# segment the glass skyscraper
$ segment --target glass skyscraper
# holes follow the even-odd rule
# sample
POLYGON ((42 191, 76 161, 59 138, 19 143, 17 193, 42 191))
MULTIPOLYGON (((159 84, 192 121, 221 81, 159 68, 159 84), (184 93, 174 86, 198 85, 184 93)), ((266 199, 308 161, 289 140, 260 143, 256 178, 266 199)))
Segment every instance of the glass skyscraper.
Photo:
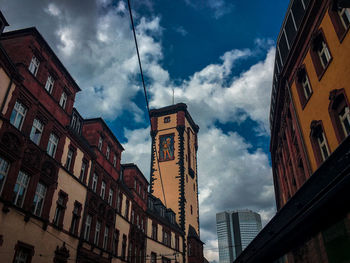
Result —
POLYGON ((261 219, 260 215, 250 210, 240 210, 236 211, 227 211, 216 214, 216 220, 218 240, 219 256, 219 263, 232 263, 237 257, 248 245, 255 237, 259 233, 262 228, 261 219))

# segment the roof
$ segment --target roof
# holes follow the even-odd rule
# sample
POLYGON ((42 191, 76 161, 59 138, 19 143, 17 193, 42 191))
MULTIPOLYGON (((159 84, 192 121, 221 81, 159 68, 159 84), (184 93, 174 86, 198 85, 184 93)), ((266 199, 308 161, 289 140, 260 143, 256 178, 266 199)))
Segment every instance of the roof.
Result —
POLYGON ((136 164, 132 163, 125 163, 127 164, 122 164, 122 167, 125 168, 134 168, 141 174, 143 178, 146 182, 148 184, 149 184, 148 180, 141 171, 136 164))
POLYGON ((201 241, 199 236, 198 235, 196 231, 192 225, 189 225, 189 228, 187 237, 190 238, 194 238, 203 244, 205 243, 201 241))
POLYGON ((102 118, 98 117, 100 118, 96 118, 84 119, 84 121, 82 122, 87 123, 91 123, 100 122, 108 132, 110 135, 112 137, 122 150, 123 152, 124 148, 123 147, 117 138, 112 131, 111 131, 109 127, 102 118))
POLYGON ((196 133, 199 131, 199 127, 193 120, 190 114, 187 109, 187 105, 184 103, 177 103, 179 104, 172 105, 157 109, 151 109, 150 112, 150 117, 158 117, 171 114, 176 113, 180 111, 184 111, 185 113, 185 115, 188 121, 196 133))
POLYGON ((0 19, 3 21, 5 26, 9 26, 9 25, 6 19, 0 9, 0 19))
POLYGON ((17 30, 6 32, 1 34, 1 39, 7 39, 19 37, 21 36, 32 35, 36 37, 38 41, 39 41, 45 46, 48 51, 52 55, 53 59, 62 70, 69 80, 73 86, 77 91, 81 91, 80 87, 78 85, 70 74, 69 72, 60 60, 56 55, 44 38, 40 33, 35 27, 31 27, 29 28, 28 28, 17 30))

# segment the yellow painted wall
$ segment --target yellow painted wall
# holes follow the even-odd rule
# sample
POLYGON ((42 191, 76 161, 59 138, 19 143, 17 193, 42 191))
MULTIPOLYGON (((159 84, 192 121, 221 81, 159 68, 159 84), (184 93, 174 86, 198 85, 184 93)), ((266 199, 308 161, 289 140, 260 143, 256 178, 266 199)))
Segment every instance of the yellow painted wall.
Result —
MULTIPOLYGON (((152 231, 152 219, 148 218, 147 227, 147 249, 146 251, 147 259, 150 259, 150 256, 152 252, 156 253, 158 258, 161 254, 169 258, 174 259, 175 259, 174 253, 176 253, 177 261, 178 262, 183 262, 183 254, 173 249, 175 246, 175 233, 171 231, 171 244, 172 248, 170 248, 162 244, 162 225, 158 225, 157 237, 157 241, 151 239, 152 231)), ((183 241, 181 236, 179 236, 179 249, 182 253, 183 249, 183 241)), ((160 258, 159 261, 160 263, 160 258)))
MULTIPOLYGON (((122 248, 123 236, 124 234, 128 237, 130 229, 130 225, 128 221, 127 221, 122 217, 120 217, 117 213, 116 218, 116 223, 115 228, 119 230, 119 240, 118 247, 117 252, 118 250, 118 256, 120 256, 122 252, 122 248)), ((129 241, 128 239, 127 241, 126 256, 128 252, 128 250, 127 252, 129 241)))
POLYGON ((309 135, 310 135, 310 125, 313 120, 322 120, 330 151, 333 152, 339 144, 332 124, 328 110, 329 102, 329 95, 331 90, 344 88, 348 99, 350 99, 350 69, 349 65, 350 49, 350 38, 349 31, 341 43, 338 38, 328 13, 327 11, 320 26, 323 30, 332 58, 332 60, 321 79, 319 81, 309 51, 307 53, 302 63, 300 64, 305 64, 306 69, 308 74, 313 93, 304 109, 302 109, 296 87, 295 80, 291 86, 292 95, 296 104, 296 108, 307 151, 313 172, 317 169, 316 159, 313 152, 309 135))
MULTIPOLYGON (((14 249, 18 241, 21 241, 27 244, 34 246, 35 253, 32 259, 32 262, 41 263, 53 262, 54 252, 57 246, 61 247, 64 241, 70 254, 70 259, 76 259, 76 249, 78 245, 78 240, 60 231, 49 226, 46 231, 42 229, 42 223, 36 219, 32 218, 27 222, 24 221, 24 216, 12 208, 9 213, 0 213, 0 234, 3 235, 3 244, 0 248, 0 254, 1 262, 12 262, 14 257, 15 250, 14 249)), ((0 209, 2 209, 3 204, 0 202, 0 209)))
MULTIPOLYGON (((4 68, 0 68, 0 104, 1 106, 3 102, 10 83, 10 79, 9 77, 3 69, 4 68)), ((5 114, 8 108, 8 104, 12 96, 12 94, 15 88, 15 84, 13 83, 11 86, 6 103, 2 112, 4 114, 5 114)))
MULTIPOLYGON (((87 194, 86 188, 69 175, 66 171, 60 168, 58 175, 58 185, 56 190, 53 196, 53 200, 50 212, 50 222, 52 222, 55 214, 56 202, 58 198, 58 194, 60 190, 61 190, 68 194, 68 201, 66 207, 63 224, 63 229, 69 231, 71 224, 72 218, 72 214, 74 207, 74 202, 77 201, 82 204, 82 208, 81 215, 85 214, 84 213, 84 206, 86 198, 86 192, 87 194)), ((82 220, 80 220, 79 225, 79 234, 82 224, 82 220)))

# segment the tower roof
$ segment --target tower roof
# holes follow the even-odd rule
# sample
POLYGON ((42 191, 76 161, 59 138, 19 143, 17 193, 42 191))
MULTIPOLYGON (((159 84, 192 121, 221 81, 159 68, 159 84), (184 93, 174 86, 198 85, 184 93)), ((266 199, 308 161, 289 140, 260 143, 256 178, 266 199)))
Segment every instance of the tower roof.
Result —
POLYGON ((177 103, 177 104, 164 107, 163 108, 155 109, 150 110, 150 117, 160 117, 166 115, 172 114, 181 111, 185 112, 185 115, 188 121, 196 133, 199 131, 199 127, 193 120, 190 114, 187 109, 187 105, 184 103, 177 103))

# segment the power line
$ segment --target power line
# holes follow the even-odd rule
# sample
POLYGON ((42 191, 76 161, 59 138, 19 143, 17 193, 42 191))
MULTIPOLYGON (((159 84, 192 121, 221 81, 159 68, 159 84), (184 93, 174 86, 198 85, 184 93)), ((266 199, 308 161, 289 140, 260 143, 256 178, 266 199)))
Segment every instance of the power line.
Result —
MULTIPOLYGON (((136 34, 135 29, 132 12, 130 2, 130 0, 128 0, 128 6, 130 17, 133 33, 136 50, 138 59, 140 72, 141 76, 144 93, 146 103, 149 119, 151 129, 152 129, 152 125, 150 113, 149 105, 146 87, 145 83, 144 78, 141 61, 139 51, 136 34)), ((163 182, 161 174, 161 170, 160 168, 158 154, 154 147, 152 145, 152 151, 155 153, 156 157, 159 175, 161 183, 162 190, 164 201, 165 206, 167 206, 166 201, 164 189, 163 182)))

